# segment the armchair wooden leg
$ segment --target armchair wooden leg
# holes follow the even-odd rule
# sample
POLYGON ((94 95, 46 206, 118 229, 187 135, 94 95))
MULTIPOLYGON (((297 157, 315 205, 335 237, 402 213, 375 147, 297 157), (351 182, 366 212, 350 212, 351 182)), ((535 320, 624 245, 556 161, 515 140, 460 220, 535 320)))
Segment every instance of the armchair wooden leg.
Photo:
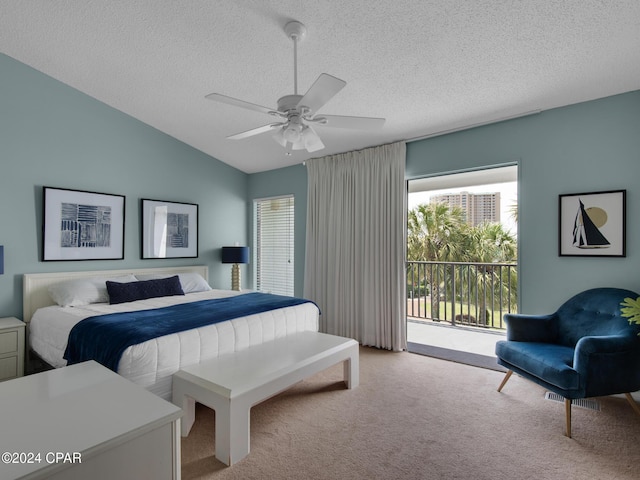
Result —
POLYGON ((634 410, 640 415, 640 407, 634 399, 630 393, 625 393, 625 395, 628 401, 631 405, 634 410))
POLYGON ((509 370, 508 370, 497 391, 500 392, 509 379, 513 373, 513 371, 509 370))
POLYGON ((565 402, 566 422, 566 436, 570 438, 571 438, 571 408, 572 400, 570 399, 565 398, 565 402))

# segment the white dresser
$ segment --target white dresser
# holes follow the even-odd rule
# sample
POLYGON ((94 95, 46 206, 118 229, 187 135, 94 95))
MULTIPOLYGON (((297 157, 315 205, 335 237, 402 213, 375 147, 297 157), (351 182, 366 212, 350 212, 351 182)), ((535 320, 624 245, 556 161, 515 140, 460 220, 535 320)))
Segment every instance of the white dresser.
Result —
POLYGON ((181 409, 125 379, 95 362, 90 361, 84 363, 45 372, 0 383, 0 452, 2 459, 0 466, 0 479, 53 479, 60 480, 89 479, 94 480, 111 479, 180 479, 180 425, 181 409))
POLYGON ((0 318, 0 381, 6 380, 22 376, 24 372, 25 331, 25 323, 14 317, 0 318))

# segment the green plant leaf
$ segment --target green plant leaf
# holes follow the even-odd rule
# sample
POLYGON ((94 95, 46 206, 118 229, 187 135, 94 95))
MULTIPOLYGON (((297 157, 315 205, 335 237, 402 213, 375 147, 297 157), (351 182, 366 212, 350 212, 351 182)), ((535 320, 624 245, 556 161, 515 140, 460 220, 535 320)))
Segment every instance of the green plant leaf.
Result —
POLYGON ((634 300, 634 299, 627 297, 621 304, 621 315, 629 319, 629 323, 634 323, 640 325, 640 297, 634 300))

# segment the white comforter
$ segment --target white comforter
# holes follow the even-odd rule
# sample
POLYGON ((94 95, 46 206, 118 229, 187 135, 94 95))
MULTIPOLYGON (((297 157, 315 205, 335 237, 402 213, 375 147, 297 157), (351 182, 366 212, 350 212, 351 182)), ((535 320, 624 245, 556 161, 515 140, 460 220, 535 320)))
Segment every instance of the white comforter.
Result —
MULTIPOLYGON (((118 373, 163 398, 170 400, 173 374, 182 367, 224 354, 241 350, 250 346, 302 331, 317 331, 319 311, 313 303, 305 304, 274 310, 161 337, 127 348, 123 354, 118 367, 118 373)), ((66 365, 63 355, 66 348, 69 332, 76 323, 87 317, 110 313, 157 308, 193 301, 239 295, 239 291, 211 290, 204 292, 192 293, 182 296, 163 297, 128 303, 113 305, 101 303, 77 307, 66 307, 52 306, 38 309, 32 317, 29 336, 31 348, 53 367, 61 367, 66 365)))

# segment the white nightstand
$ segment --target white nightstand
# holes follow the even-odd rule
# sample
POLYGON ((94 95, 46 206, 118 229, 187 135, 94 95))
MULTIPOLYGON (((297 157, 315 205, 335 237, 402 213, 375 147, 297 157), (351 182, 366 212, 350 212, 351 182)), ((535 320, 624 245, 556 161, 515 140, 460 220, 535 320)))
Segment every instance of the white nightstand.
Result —
POLYGON ((25 328, 25 323, 14 317, 0 318, 0 381, 8 380, 14 378, 24 376, 25 328))
POLYGON ((98 480, 131 479, 180 480, 180 425, 181 409, 93 361, 89 361, 0 383, 0 450, 4 464, 0 464, 0 477, 5 480, 25 479, 36 480, 98 480))

